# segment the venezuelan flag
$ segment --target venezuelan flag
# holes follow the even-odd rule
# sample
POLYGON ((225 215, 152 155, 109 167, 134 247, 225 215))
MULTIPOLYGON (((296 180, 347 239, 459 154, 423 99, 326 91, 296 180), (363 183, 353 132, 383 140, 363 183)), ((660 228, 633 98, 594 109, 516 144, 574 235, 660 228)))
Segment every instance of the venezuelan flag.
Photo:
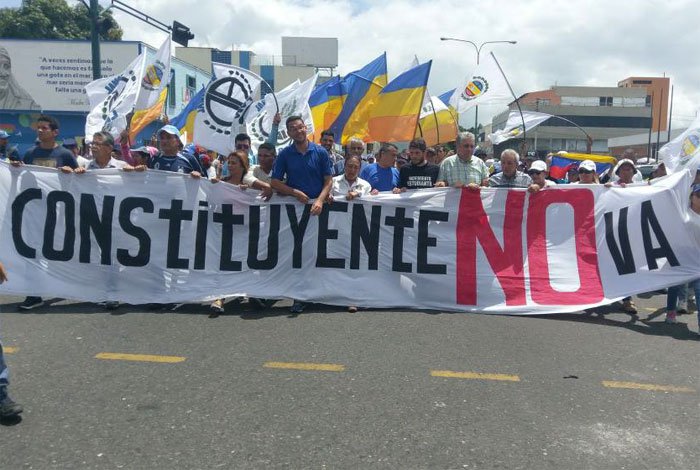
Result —
POLYGON ((130 123, 129 137, 131 141, 135 141, 137 134, 149 124, 159 118, 162 112, 167 96, 169 86, 166 86, 161 92, 156 102, 152 107, 145 109, 136 111, 132 117, 130 123))
POLYGON ((423 137, 429 147, 439 144, 455 141, 458 130, 457 121, 454 114, 438 97, 432 96, 429 104, 424 103, 423 108, 416 132, 416 137, 423 137))
POLYGON ((340 76, 331 77, 328 81, 317 86, 312 92, 309 99, 309 105, 313 119, 315 132, 314 137, 314 141, 319 142, 322 131, 328 129, 338 117, 342 108, 346 92, 344 81, 340 76))
POLYGON ((432 60, 412 68, 395 78, 379 93, 370 110, 368 122, 369 136, 372 141, 390 142, 409 141, 414 138, 432 62, 432 60))
POLYGON ((596 173, 600 176, 611 169, 616 162, 614 157, 602 155, 571 153, 562 151, 552 157, 549 172, 550 177, 558 180, 562 180, 566 179, 569 169, 574 168, 578 168, 578 165, 584 160, 592 160, 596 165, 596 173))
POLYGON ((359 70, 350 73, 343 79, 347 90, 341 112, 330 128, 341 143, 345 144, 350 137, 359 137, 366 141, 369 140, 367 125, 371 106, 381 90, 387 85, 387 72, 386 52, 359 70))
POLYGON ((188 143, 191 143, 194 133, 194 121, 198 111, 203 106, 204 96, 207 87, 203 87, 199 92, 194 95, 184 109, 175 117, 170 120, 170 124, 173 125, 179 129, 181 133, 186 131, 188 143))

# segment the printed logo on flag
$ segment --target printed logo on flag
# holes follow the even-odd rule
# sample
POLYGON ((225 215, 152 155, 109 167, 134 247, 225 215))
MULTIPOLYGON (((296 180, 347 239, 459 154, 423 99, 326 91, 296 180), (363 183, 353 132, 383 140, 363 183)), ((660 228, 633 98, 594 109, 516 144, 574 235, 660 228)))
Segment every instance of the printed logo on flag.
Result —
POLYGON ((464 100, 469 101, 477 98, 487 92, 489 87, 488 81, 484 77, 480 76, 475 76, 466 86, 464 90, 461 95, 464 100))
POLYGON ((105 88, 108 93, 104 100, 100 109, 101 111, 101 119, 105 121, 104 129, 109 129, 112 121, 118 117, 115 109, 121 102, 122 95, 128 84, 137 80, 134 70, 129 70, 126 76, 122 75, 116 77, 105 86, 105 88))
POLYGON ((240 125, 244 123, 243 117, 248 109, 252 105, 254 91, 246 76, 235 70, 228 70, 229 76, 215 80, 207 89, 204 100, 204 106, 206 110, 206 116, 203 122, 212 130, 219 134, 230 135, 233 122, 237 120, 240 125), (235 112, 231 118, 231 111, 235 112))
POLYGON ((143 88, 152 91, 157 90, 161 85, 165 71, 165 65, 160 60, 156 60, 155 63, 148 66, 143 78, 142 83, 143 88))
POLYGON ((694 129, 685 137, 681 145, 680 158, 679 165, 685 165, 700 149, 700 129, 694 129))
MULTIPOLYGON (((267 111, 262 111, 247 127, 247 131, 253 141, 259 142, 261 143, 266 141, 271 133, 263 127, 267 116, 267 111)), ((280 126, 276 140, 275 146, 285 146, 292 142, 287 134, 286 129, 282 126, 280 126)))

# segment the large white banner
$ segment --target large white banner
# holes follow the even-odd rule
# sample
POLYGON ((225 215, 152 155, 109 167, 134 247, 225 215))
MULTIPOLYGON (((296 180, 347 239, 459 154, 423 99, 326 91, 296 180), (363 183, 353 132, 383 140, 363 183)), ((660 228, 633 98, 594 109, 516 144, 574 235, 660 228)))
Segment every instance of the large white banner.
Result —
POLYGON ((548 188, 532 195, 521 189, 486 189, 476 192, 465 189, 440 188, 374 196, 325 206, 320 216, 309 216, 310 205, 302 205, 293 198, 277 196, 264 203, 254 191, 167 172, 124 173, 118 170, 99 170, 76 176, 38 167, 14 168, 0 162, 0 235, 4 244, 0 257, 9 269, 10 279, 1 292, 96 301, 115 300, 135 303, 203 301, 224 296, 248 295, 265 298, 289 297, 332 304, 519 314, 575 311, 700 277, 699 228, 686 221, 690 172, 672 174, 652 186, 617 188, 577 185, 548 188))

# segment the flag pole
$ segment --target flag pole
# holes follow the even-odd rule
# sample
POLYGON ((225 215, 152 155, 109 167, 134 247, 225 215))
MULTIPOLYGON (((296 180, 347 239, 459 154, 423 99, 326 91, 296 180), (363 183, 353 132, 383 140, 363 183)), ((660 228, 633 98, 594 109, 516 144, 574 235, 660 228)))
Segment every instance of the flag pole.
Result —
MULTIPOLYGON (((510 84, 494 54, 491 51, 490 54, 497 65, 509 88, 514 99, 521 117, 522 122, 523 126, 523 140, 525 153, 527 152, 526 129, 523 112, 522 111, 518 98, 515 94, 510 84)), ((527 155, 522 156, 526 157, 527 155)))
MULTIPOLYGON (((439 145, 440 141, 439 130, 439 124, 437 116, 434 107, 432 103, 432 97, 429 91, 427 84, 426 85, 426 90, 425 92, 428 96, 432 111, 435 120, 436 128, 436 137, 437 141, 435 145, 439 145)), ((420 116, 419 114, 418 126, 421 132, 421 137, 425 137, 424 136, 422 129, 420 125, 420 116)), ((414 55, 417 64, 419 62, 417 55, 414 55)), ((422 112, 422 106, 421 109, 422 112)))

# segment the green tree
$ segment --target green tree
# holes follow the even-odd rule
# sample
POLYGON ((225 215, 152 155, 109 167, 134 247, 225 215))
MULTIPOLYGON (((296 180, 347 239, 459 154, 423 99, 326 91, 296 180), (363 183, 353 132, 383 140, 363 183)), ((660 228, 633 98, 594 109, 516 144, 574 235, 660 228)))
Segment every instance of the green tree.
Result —
MULTIPOLYGON (((8 38, 27 39, 90 39, 90 20, 87 9, 83 4, 79 3, 72 7, 64 0, 24 0, 20 8, 0 8, 0 37, 8 38)), ((121 40, 123 32, 109 11, 100 11, 100 40, 121 40)))

